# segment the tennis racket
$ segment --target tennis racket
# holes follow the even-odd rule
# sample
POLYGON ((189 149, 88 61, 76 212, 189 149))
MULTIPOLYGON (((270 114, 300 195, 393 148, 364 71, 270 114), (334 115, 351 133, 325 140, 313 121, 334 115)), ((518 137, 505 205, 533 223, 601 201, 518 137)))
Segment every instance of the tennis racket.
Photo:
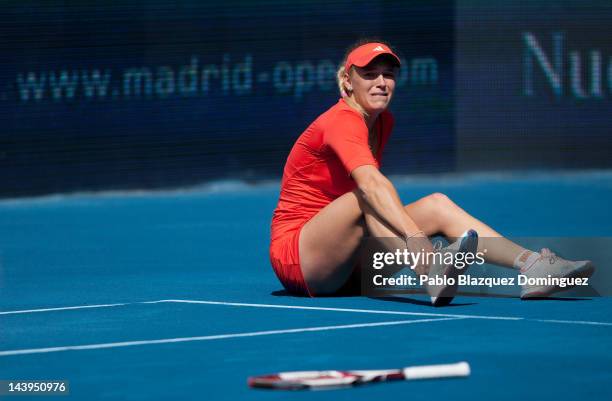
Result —
POLYGON ((461 377, 470 376, 470 365, 466 362, 436 365, 416 366, 406 367, 402 369, 378 370, 364 370, 342 371, 335 370, 321 371, 307 371, 285 372, 248 378, 248 386, 256 388, 287 390, 320 389, 338 388, 376 382, 396 380, 416 380, 461 377))

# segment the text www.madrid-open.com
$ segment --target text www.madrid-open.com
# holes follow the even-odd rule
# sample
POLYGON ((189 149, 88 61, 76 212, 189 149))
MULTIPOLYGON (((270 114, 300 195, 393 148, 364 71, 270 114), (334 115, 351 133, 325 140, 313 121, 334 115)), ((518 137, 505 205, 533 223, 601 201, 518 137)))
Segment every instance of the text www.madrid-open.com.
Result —
MULTIPOLYGON (((18 100, 25 103, 46 101, 65 102, 85 99, 90 100, 152 99, 176 97, 196 97, 210 94, 243 96, 253 94, 257 88, 265 88, 278 94, 291 96, 298 100, 310 92, 334 90, 337 64, 328 59, 293 61, 278 61, 266 70, 256 68, 253 56, 249 54, 234 62, 230 54, 224 54, 218 64, 203 63, 198 56, 194 55, 183 65, 162 65, 129 67, 116 71, 104 67, 81 69, 67 67, 50 70, 26 71, 17 73, 13 84, 9 83, 8 93, 14 93, 18 100)), ((396 80, 396 86, 437 86, 439 78, 437 59, 424 57, 402 60, 402 67, 396 80)), ((4 101, 14 97, 6 92, 0 95, 4 101)))

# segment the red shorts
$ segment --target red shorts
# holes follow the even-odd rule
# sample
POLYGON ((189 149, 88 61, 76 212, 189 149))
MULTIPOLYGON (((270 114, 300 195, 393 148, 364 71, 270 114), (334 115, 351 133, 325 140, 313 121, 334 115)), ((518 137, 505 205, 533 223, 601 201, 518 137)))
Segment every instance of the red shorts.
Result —
POLYGON ((306 296, 312 297, 303 276, 300 265, 299 256, 299 237, 303 224, 299 228, 284 235, 270 244, 270 260, 275 273, 281 283, 287 291, 295 295, 306 296))
MULTIPOLYGON (((299 254, 299 241, 302 225, 297 229, 285 235, 271 244, 270 249, 270 257, 272 266, 275 273, 281 283, 287 291, 295 295, 313 297, 315 296, 310 291, 304 279, 300 265, 299 254)), ((352 296, 360 294, 360 280, 359 269, 355 268, 346 283, 333 295, 338 296, 352 296)))

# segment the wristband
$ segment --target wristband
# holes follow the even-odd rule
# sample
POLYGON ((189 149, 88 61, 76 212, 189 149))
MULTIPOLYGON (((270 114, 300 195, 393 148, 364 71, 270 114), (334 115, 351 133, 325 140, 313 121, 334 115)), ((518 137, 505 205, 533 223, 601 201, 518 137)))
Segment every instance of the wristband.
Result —
POLYGON ((406 248, 408 248, 408 241, 409 239, 414 237, 420 234, 425 235, 425 233, 421 230, 420 230, 416 232, 406 236, 404 238, 406 244, 406 248))

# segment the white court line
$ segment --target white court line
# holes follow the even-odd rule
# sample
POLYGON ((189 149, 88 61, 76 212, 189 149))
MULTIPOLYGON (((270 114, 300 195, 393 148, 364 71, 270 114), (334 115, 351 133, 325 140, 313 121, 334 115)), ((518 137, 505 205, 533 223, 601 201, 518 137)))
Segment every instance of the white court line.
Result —
POLYGON ((532 319, 533 321, 549 323, 573 324, 592 325, 608 326, 612 326, 612 323, 607 322, 587 321, 577 321, 563 320, 541 319, 532 319))
POLYGON ((320 307, 314 307, 272 304, 260 304, 242 303, 226 302, 212 301, 167 299, 169 300, 150 301, 145 303, 179 303, 202 304, 234 306, 262 308, 272 308, 326 311, 348 312, 359 313, 382 314, 398 315, 421 316, 435 316, 442 317, 465 318, 501 320, 525 320, 521 317, 484 316, 480 315, 446 314, 434 313, 412 312, 383 310, 361 309, 342 308, 320 307))
POLYGON ((115 348, 123 347, 147 345, 199 341, 206 341, 232 338, 249 337, 307 332, 314 332, 357 328, 387 326, 454 320, 459 320, 462 318, 441 318, 437 319, 427 319, 392 321, 354 324, 331 326, 325 326, 278 330, 273 330, 252 332, 190 337, 185 337, 151 340, 132 341, 81 345, 13 350, 0 351, 0 356, 8 356, 57 352, 76 350, 85 350, 115 348))
POLYGON ((100 308, 113 307, 120 306, 124 306, 134 304, 132 303, 118 303, 114 304, 108 304, 90 305, 86 305, 66 307, 49 308, 39 309, 22 310, 8 311, 4 311, 0 312, 0 315, 21 314, 29 313, 48 312, 52 311, 75 310, 79 309, 100 308))
POLYGON ((101 308, 142 304, 173 303, 207 304, 212 305, 238 306, 245 307, 268 308, 330 311, 360 313, 417 316, 444 317, 498 320, 507 320, 516 321, 520 320, 529 321, 535 321, 545 323, 573 324, 586 325, 612 326, 611 322, 585 321, 562 320, 542 319, 534 319, 530 318, 478 315, 448 314, 381 310, 322 307, 295 306, 291 305, 238 303, 229 302, 194 300, 166 299, 167 300, 146 301, 130 303, 125 303, 77 306, 26 310, 8 311, 0 312, 1 315, 44 312, 96 308, 101 308))
POLYGON ((340 308, 318 307, 295 306, 289 305, 259 304, 240 303, 211 301, 185 300, 160 300, 158 301, 150 301, 144 303, 181 303, 204 304, 250 307, 265 308, 273 308, 332 311, 362 313, 402 315, 423 316, 434 316, 467 319, 509 320, 516 321, 521 320, 548 323, 576 324, 589 325, 612 326, 612 323, 607 322, 587 321, 558 320, 546 319, 535 319, 519 317, 488 316, 484 315, 443 314, 414 312, 361 309, 340 308))
POLYGON ((360 313, 414 316, 446 317, 461 318, 489 319, 496 320, 524 320, 520 317, 508 317, 496 316, 474 315, 448 314, 398 311, 363 309, 320 307, 297 306, 289 305, 267 304, 236 303, 228 302, 195 300, 167 299, 166 300, 146 301, 130 303, 104 304, 39 309, 21 310, 0 312, 0 315, 19 314, 56 311, 101 308, 120 306, 143 304, 172 303, 206 304, 213 305, 235 306, 248 307, 289 309, 330 311, 360 313))

